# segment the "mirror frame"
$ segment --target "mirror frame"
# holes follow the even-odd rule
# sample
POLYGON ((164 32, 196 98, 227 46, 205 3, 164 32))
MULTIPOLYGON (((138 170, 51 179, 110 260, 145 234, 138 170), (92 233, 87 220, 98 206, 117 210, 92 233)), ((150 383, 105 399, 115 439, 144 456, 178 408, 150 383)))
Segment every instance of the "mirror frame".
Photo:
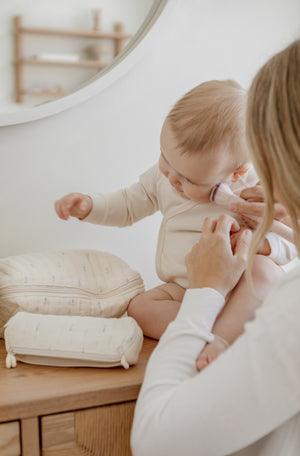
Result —
POLYGON ((141 26, 128 44, 120 54, 113 60, 112 64, 107 67, 97 75, 90 79, 74 91, 67 95, 52 101, 34 107, 30 107, 21 111, 0 113, 0 127, 21 124, 45 118, 64 111, 77 105, 100 93, 124 75, 142 58, 145 53, 151 46, 158 33, 157 29, 163 20, 171 6, 175 4, 174 0, 155 0, 150 10, 141 26))

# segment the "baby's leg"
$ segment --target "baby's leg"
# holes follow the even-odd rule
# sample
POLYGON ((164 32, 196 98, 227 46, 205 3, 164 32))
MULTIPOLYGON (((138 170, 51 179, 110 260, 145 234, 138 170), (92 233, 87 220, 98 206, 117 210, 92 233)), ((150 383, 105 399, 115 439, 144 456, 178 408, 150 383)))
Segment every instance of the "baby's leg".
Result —
POLYGON ((239 282, 229 296, 225 307, 216 320, 213 330, 215 337, 215 341, 206 345, 197 359, 196 365, 198 370, 202 369, 210 363, 243 333, 245 323, 254 319, 256 310, 283 273, 282 269, 271 260, 265 256, 261 255, 256 255, 254 261, 252 271, 252 277, 255 295, 260 299, 258 301, 253 294, 243 274, 239 282))
POLYGON ((185 292, 184 288, 174 283, 166 283, 140 294, 133 298, 129 304, 127 311, 129 316, 133 317, 137 322, 143 331, 144 335, 155 339, 159 339, 167 327, 169 323, 175 319, 181 304, 185 292))

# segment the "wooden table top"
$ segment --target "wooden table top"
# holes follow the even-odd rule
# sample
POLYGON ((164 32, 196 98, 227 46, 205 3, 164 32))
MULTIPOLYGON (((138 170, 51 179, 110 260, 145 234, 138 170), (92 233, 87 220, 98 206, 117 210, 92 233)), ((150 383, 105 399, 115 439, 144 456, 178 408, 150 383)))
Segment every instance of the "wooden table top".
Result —
POLYGON ((109 368, 57 367, 31 365, 18 362, 16 368, 6 369, 5 364, 6 352, 3 340, 0 340, 0 422, 73 410, 132 400, 136 400, 143 378, 146 365, 149 357, 155 347, 157 342, 151 339, 145 338, 143 346, 138 363, 126 370, 122 367, 109 368))

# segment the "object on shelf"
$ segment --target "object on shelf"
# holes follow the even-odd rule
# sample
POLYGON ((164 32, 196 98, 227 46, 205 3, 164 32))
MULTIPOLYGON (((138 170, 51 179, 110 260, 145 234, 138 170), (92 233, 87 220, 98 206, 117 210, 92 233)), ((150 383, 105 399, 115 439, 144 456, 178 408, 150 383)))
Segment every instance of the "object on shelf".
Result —
POLYGON ((47 95, 52 97, 53 96, 57 97, 58 96, 63 96, 69 93, 67 92, 69 91, 64 90, 62 86, 60 85, 56 85, 58 86, 50 87, 43 87, 45 88, 37 87, 33 87, 22 91, 23 95, 27 94, 34 95, 41 95, 39 96, 47 95))
POLYGON ((95 43, 90 45, 83 49, 83 59, 94 60, 109 61, 113 59, 113 49, 110 42, 104 41, 100 43, 95 43))
POLYGON ((100 26, 101 10, 97 9, 99 10, 93 10, 93 30, 98 31, 100 30, 100 26))
POLYGON ((80 60, 80 56, 78 54, 64 53, 38 53, 32 57, 38 60, 55 61, 77 62, 80 60))

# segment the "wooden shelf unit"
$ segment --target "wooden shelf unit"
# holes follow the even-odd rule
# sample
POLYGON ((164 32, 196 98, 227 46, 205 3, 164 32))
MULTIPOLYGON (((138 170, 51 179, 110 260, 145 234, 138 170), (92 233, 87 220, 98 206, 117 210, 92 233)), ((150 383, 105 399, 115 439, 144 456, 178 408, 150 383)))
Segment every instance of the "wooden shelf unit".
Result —
POLYGON ((131 456, 130 445, 130 432, 135 404, 143 379, 148 360, 157 342, 145 337, 138 363, 127 370, 121 367, 109 368, 57 367, 34 365, 18 362, 17 367, 9 370, 5 366, 6 351, 4 341, 0 339, 0 456, 87 456, 103 455, 112 456, 131 456))
POLYGON ((43 28, 27 27, 23 26, 23 17, 20 15, 14 17, 14 33, 15 41, 14 54, 15 76, 15 101, 18 103, 23 103, 25 94, 36 95, 62 96, 68 93, 61 88, 54 90, 49 89, 41 90, 31 90, 23 88, 23 72, 25 64, 26 65, 58 66, 84 68, 93 68, 99 71, 106 67, 111 62, 107 61, 82 59, 77 61, 57 60, 44 60, 36 58, 23 58, 23 41, 24 35, 35 35, 54 36, 83 38, 96 39, 109 39, 114 41, 114 58, 122 51, 123 41, 129 39, 132 35, 124 33, 123 24, 119 22, 115 24, 113 32, 108 32, 99 30, 99 12, 94 12, 94 30, 89 30, 77 29, 79 30, 65 29, 43 28))
POLYGON ((102 69, 107 66, 109 62, 104 62, 93 60, 87 60, 73 61, 75 62, 70 61, 52 60, 54 61, 48 60, 40 60, 36 58, 23 58, 16 61, 20 64, 25 65, 31 65, 54 66, 61 66, 82 67, 91 68, 102 69))

